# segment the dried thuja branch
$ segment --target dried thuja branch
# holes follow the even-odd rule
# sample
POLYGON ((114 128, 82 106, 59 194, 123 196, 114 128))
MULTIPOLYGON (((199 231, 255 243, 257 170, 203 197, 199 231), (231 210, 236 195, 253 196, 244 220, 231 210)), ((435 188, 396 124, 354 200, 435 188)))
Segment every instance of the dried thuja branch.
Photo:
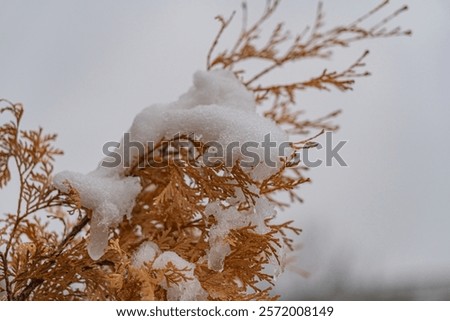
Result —
POLYGON ((296 102, 296 93, 311 88, 322 90, 328 90, 334 88, 344 91, 351 90, 356 78, 367 76, 371 73, 361 69, 365 66, 364 59, 367 55, 367 50, 350 66, 340 71, 330 71, 325 69, 321 74, 308 79, 282 84, 269 84, 263 85, 259 81, 276 69, 279 69, 288 64, 298 62, 305 59, 325 59, 330 58, 336 49, 345 47, 362 40, 410 35, 411 31, 396 27, 391 29, 387 28, 387 24, 401 13, 407 10, 407 5, 367 26, 363 25, 370 19, 375 16, 389 4, 388 0, 384 1, 364 15, 347 24, 326 29, 322 2, 319 3, 314 23, 295 36, 285 28, 283 23, 278 23, 266 40, 261 40, 261 31, 264 25, 274 13, 280 4, 280 0, 270 0, 260 18, 251 25, 247 26, 247 6, 243 5, 243 26, 239 37, 230 50, 224 50, 214 55, 222 35, 231 22, 234 14, 229 19, 225 19, 221 16, 217 17, 221 25, 220 29, 209 51, 207 58, 207 69, 222 68, 234 71, 240 78, 247 88, 255 93, 255 99, 259 105, 271 99, 272 103, 271 109, 265 114, 282 125, 287 125, 293 133, 303 134, 312 128, 321 128, 330 129, 329 124, 323 124, 322 120, 305 122, 301 118, 297 112, 290 109, 296 102), (253 74, 248 74, 240 67, 242 63, 250 60, 260 61, 264 63, 260 70, 253 74))
MULTIPOLYGON (((279 260, 278 253, 283 246, 291 246, 287 232, 299 233, 298 229, 291 227, 289 223, 282 225, 270 224, 267 233, 259 234, 251 224, 237 225, 223 241, 229 246, 229 255, 224 258, 223 269, 212 269, 205 257, 211 249, 211 232, 217 222, 206 209, 207 204, 216 202, 224 210, 231 207, 226 201, 242 192, 242 198, 234 205, 244 216, 259 197, 255 190, 278 184, 276 179, 262 183, 254 180, 237 163, 229 168, 220 162, 214 167, 204 167, 200 162, 201 156, 208 150, 205 144, 189 136, 173 139, 169 144, 177 144, 182 139, 188 139, 196 151, 173 155, 166 144, 159 144, 151 151, 154 162, 166 161, 169 165, 162 167, 143 163, 133 168, 128 175, 140 176, 142 188, 130 218, 113 231, 115 240, 110 245, 101 260, 94 261, 87 255, 85 238, 91 215, 91 210, 80 207, 80 197, 74 188, 65 196, 54 190, 50 183, 51 170, 40 179, 48 189, 39 189, 40 193, 49 190, 45 195, 53 195, 50 202, 44 197, 45 203, 38 205, 39 211, 8 213, 1 217, 2 231, 1 248, 0 279, 5 285, 6 300, 68 300, 91 299, 139 300, 144 299, 168 300, 167 287, 188 282, 195 276, 210 299, 222 300, 239 299, 243 300, 275 298, 269 293, 275 274, 265 272, 265 267, 272 262, 279 260), (170 262, 165 266, 154 267, 152 261, 139 267, 133 258, 139 247, 147 241, 153 242, 162 251, 171 251, 187 262, 195 263, 195 273, 188 267, 177 266, 170 262), (68 219, 67 212, 62 206, 81 215, 81 219, 74 222, 68 219), (62 222, 62 232, 51 231, 50 222, 62 222)), ((15 139, 9 140, 14 148, 27 145, 20 135, 19 120, 1 127, 13 126, 15 139)), ((15 111, 14 115, 23 115, 20 105, 10 104, 5 111, 15 111)), ((2 156, 14 158, 16 154, 9 153, 12 148, 3 148, 2 156)), ((43 151, 41 158, 28 158, 27 161, 48 161, 43 151)), ((28 198, 23 196, 25 209, 36 207, 26 206, 28 198)), ((23 180, 22 185, 28 185, 29 181, 23 180)))
POLYGON ((114 248, 110 251, 111 258, 102 262, 94 262, 87 256, 85 236, 91 214, 90 210, 81 207, 79 196, 73 188, 66 194, 62 194, 52 186, 51 179, 55 156, 61 155, 62 151, 52 146, 57 135, 44 134, 42 129, 34 130, 22 130, 20 126, 24 111, 22 105, 2 99, 0 109, 0 188, 4 187, 16 176, 18 185, 17 206, 13 212, 0 213, 0 299, 13 300, 52 300, 103 299, 114 298, 109 272, 120 270, 125 263, 114 248), (69 213, 77 214, 78 220, 71 219, 69 213), (109 270, 104 267, 114 266, 109 270))
POLYGON ((11 179, 10 159, 19 177, 19 192, 17 203, 16 213, 7 215, 2 220, 2 237, 0 245, 5 249, 1 251, 2 271, 2 278, 5 284, 5 290, 8 299, 12 299, 13 291, 10 278, 14 273, 9 266, 10 252, 18 243, 22 242, 22 233, 21 229, 28 221, 31 215, 45 208, 61 204, 59 193, 52 188, 48 178, 53 170, 54 157, 61 154, 60 150, 52 147, 52 143, 55 139, 56 135, 44 135, 41 128, 35 131, 27 131, 19 129, 23 113, 23 107, 19 104, 14 104, 5 100, 0 100, 5 107, 0 108, 0 115, 4 116, 7 112, 12 116, 11 120, 0 127, 0 187, 4 187, 11 179))
POLYGON ((55 156, 61 155, 62 151, 52 146, 57 135, 44 134, 41 128, 37 130, 24 130, 19 127, 24 113, 23 106, 2 99, 0 109, 0 188, 5 187, 13 177, 17 176, 18 190, 16 210, 0 214, 0 297, 10 300, 45 299, 63 299, 63 290, 75 295, 70 286, 79 276, 69 273, 68 256, 85 258, 83 240, 79 237, 90 219, 81 208, 75 191, 64 196, 52 186, 51 178, 55 156), (70 220, 68 213, 78 213, 82 218, 77 221, 70 220), (62 232, 56 230, 50 223, 62 225, 62 232), (42 295, 42 291, 52 291, 51 295, 42 295), (68 283, 62 287, 61 282, 68 283), (58 286, 62 291, 57 291, 58 286))
POLYGON ((303 110, 295 111, 296 93, 310 88, 350 90, 356 78, 368 75, 363 69, 367 51, 344 71, 324 71, 317 76, 286 84, 265 84, 261 82, 274 70, 306 58, 328 59, 334 50, 360 40, 410 34, 398 28, 386 29, 386 24, 407 8, 402 8, 367 28, 361 25, 387 5, 387 0, 350 24, 326 30, 321 4, 312 27, 294 37, 281 24, 277 25, 265 43, 259 46, 261 29, 278 7, 279 0, 268 1, 265 11, 255 23, 249 25, 245 4, 243 26, 237 40, 229 49, 215 54, 222 35, 233 19, 218 17, 221 27, 207 55, 207 72, 194 75, 194 87, 174 104, 145 110, 137 116, 130 131, 155 143, 147 146, 134 158, 131 168, 100 168, 86 175, 72 172, 59 173, 52 184, 53 160, 61 151, 53 147, 56 135, 45 135, 42 130, 26 131, 19 128, 23 112, 22 105, 0 100, 0 189, 16 175, 19 184, 17 209, 9 213, 0 213, 0 298, 12 300, 265 300, 278 298, 270 292, 277 276, 283 270, 285 249, 292 250, 292 235, 302 232, 290 222, 275 223, 276 207, 288 207, 290 203, 277 200, 278 192, 287 192, 292 201, 299 200, 297 188, 308 181, 295 151, 316 147, 314 139, 324 131, 337 129, 330 121, 339 111, 311 120, 305 119, 303 110), (255 113, 252 106, 270 103, 263 113, 290 134, 306 136, 313 128, 320 133, 290 144, 292 154, 280 155, 272 168, 263 162, 244 167, 242 155, 230 163, 220 159, 212 165, 205 165, 204 158, 211 146, 201 138, 213 134, 228 143, 237 131, 238 140, 250 140, 265 131, 278 134, 278 141, 287 140, 284 132, 255 113), (267 64, 254 74, 247 74, 242 64, 250 60, 259 60, 267 64), (171 132, 180 126, 180 135, 169 136, 171 132), (53 228, 56 222, 61 228, 53 228))
MULTIPOLYGON (((285 233, 289 231, 300 233, 288 223, 281 225, 271 225, 267 233, 257 233, 253 225, 236 226, 223 241, 230 247, 228 256, 224 258, 223 270, 212 269, 204 259, 211 247, 211 232, 217 222, 206 210, 206 204, 217 202, 224 210, 231 205, 226 202, 239 191, 243 196, 236 206, 244 214, 256 200, 255 188, 264 188, 261 184, 250 177, 237 163, 230 168, 219 162, 216 167, 203 167, 198 159, 208 150, 204 143, 186 135, 169 142, 175 144, 181 139, 188 139, 196 151, 172 155, 167 144, 159 144, 151 152, 155 163, 168 162, 168 166, 160 167, 145 163, 135 167, 127 174, 140 177, 142 188, 131 217, 114 230, 116 240, 111 243, 101 260, 94 261, 87 254, 85 237, 92 212, 80 206, 80 197, 74 188, 66 196, 54 190, 51 184, 51 171, 45 172, 40 181, 46 188, 39 188, 38 192, 52 197, 41 198, 44 202, 30 207, 27 196, 21 196, 24 210, 3 215, 1 219, 2 226, 0 276, 7 300, 66 300, 93 299, 138 300, 145 299, 168 300, 167 287, 190 281, 194 275, 207 292, 210 299, 224 300, 235 299, 273 299, 269 292, 274 275, 264 271, 265 266, 278 259, 277 253, 284 244, 289 247, 290 240, 285 233), (139 267, 133 258, 138 248, 147 241, 157 244, 161 251, 171 251, 187 262, 195 263, 195 273, 188 266, 180 267, 170 262, 165 266, 154 267, 151 262, 139 267), (62 206, 81 215, 81 219, 74 222, 68 219, 68 213, 62 206), (62 232, 53 231, 49 226, 53 221, 62 223, 62 232)), ((21 136, 19 125, 23 110, 20 105, 9 104, 2 112, 9 111, 18 116, 0 128, 4 132, 11 132, 10 138, 2 136, 8 144, 2 144, 3 164, 10 165, 6 157, 14 159, 22 146, 38 150, 44 147, 32 147, 21 139, 34 135, 21 136)), ((43 150, 40 157, 22 158, 27 162, 51 162, 43 150)), ((25 179, 20 181, 25 192, 31 183, 25 179)), ((23 168, 30 168, 34 165, 25 163, 23 168)), ((264 182, 265 186, 271 186, 272 182, 264 182)), ((47 151, 54 150, 48 144, 47 151)))

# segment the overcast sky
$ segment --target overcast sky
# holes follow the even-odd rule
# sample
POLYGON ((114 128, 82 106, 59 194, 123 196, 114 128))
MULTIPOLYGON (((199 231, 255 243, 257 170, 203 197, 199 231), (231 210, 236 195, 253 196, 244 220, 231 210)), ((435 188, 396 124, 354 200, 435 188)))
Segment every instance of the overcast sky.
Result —
MULTIPOLYGON (((298 240, 302 247, 296 254, 299 266, 312 274, 307 280, 289 272, 279 282, 285 297, 295 293, 305 295, 343 277, 350 284, 389 284, 394 281, 425 280, 435 277, 450 279, 450 175, 449 122, 450 118, 449 67, 450 3, 444 0, 408 1, 410 10, 391 24, 413 29, 414 35, 408 38, 369 41, 337 53, 335 59, 322 63, 324 67, 341 69, 367 48, 372 51, 366 62, 373 76, 359 80, 352 93, 305 92, 300 98, 299 106, 316 116, 341 108, 345 111, 336 121, 342 127, 333 139, 348 141, 341 153, 349 167, 320 167, 309 171, 314 183, 303 187, 301 193, 305 203, 279 215, 296 219, 304 232, 298 240)), ((30 128, 41 127, 59 134, 58 145, 66 152, 56 163, 57 171, 67 169, 84 172, 94 169, 102 156, 101 147, 107 140, 118 140, 140 110, 153 103, 173 101, 190 87, 193 72, 205 68, 206 53, 218 27, 213 18, 218 14, 227 15, 240 8, 240 1, 182 0, 165 1, 55 0, 27 1, 0 1, 0 97, 25 104, 24 126, 30 128)), ((317 2, 308 0, 284 0, 272 22, 286 21, 289 28, 299 31, 312 22, 317 2)), ((328 25, 350 22, 380 1, 336 0, 324 1, 328 25)), ((285 70, 285 75, 306 79, 313 67, 306 62, 293 71, 285 70)), ((263 1, 249 1, 250 20, 263 9, 263 1)), ((2 211, 11 205, 12 190, 0 193, 2 211)), ((407 2, 394 0, 385 14, 407 2)), ((225 39, 232 39, 239 26, 240 18, 225 39)))

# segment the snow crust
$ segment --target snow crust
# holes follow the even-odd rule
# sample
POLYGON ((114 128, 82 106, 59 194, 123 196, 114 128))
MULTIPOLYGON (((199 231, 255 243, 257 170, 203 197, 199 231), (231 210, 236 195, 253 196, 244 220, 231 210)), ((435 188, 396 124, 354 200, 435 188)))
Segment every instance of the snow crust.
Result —
POLYGON ((56 174, 53 180, 54 186, 63 192, 68 193, 71 186, 79 193, 79 195, 83 206, 92 210, 91 227, 90 238, 88 246, 88 253, 92 259, 97 260, 103 255, 108 243, 108 239, 109 229, 116 226, 120 223, 125 215, 130 215, 132 209, 135 203, 135 199, 141 189, 139 178, 133 177, 124 177, 114 173, 112 175, 107 171, 98 169, 90 173, 83 174, 67 171, 56 174))
POLYGON ((137 268, 143 267, 144 263, 155 261, 154 260, 158 254, 159 255, 161 251, 160 250, 158 246, 158 245, 153 242, 149 241, 147 241, 140 245, 140 246, 134 254, 132 260, 132 265, 137 268))
MULTIPOLYGON (((231 72, 223 70, 216 70, 208 72, 195 72, 194 77, 194 85, 187 93, 182 95, 177 101, 167 104, 156 104, 144 109, 135 118, 130 130, 130 141, 147 142, 158 142, 164 138, 169 139, 178 134, 185 134, 196 133, 205 142, 217 142, 223 146, 227 146, 232 142, 255 142, 261 145, 266 134, 271 134, 271 140, 279 145, 289 140, 286 133, 282 130, 271 120, 263 117, 256 113, 254 100, 252 95, 231 72)), ((258 154, 260 162, 255 168, 246 168, 255 179, 265 179, 276 171, 277 166, 271 167, 264 162, 264 149, 260 146, 254 150, 258 154)), ((286 156, 290 153, 290 149, 286 149, 286 155, 279 155, 277 148, 271 148, 270 153, 271 160, 280 165, 279 156, 286 156)), ((233 148, 232 153, 233 160, 246 160, 238 148, 233 148)), ((130 150, 131 159, 136 156, 137 148, 130 150)), ((119 149, 119 154, 124 155, 123 143, 119 149)))

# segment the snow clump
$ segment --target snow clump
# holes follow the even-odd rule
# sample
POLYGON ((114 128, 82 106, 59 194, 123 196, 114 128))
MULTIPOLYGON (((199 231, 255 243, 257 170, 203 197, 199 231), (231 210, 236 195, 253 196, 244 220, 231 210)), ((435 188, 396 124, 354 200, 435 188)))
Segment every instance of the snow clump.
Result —
POLYGON ((185 280, 176 283, 169 283, 164 279, 160 285, 167 291, 167 299, 171 301, 182 301, 207 300, 208 294, 202 287, 198 279, 194 274, 195 264, 189 262, 183 259, 174 252, 170 251, 166 251, 156 258, 152 266, 155 270, 168 268, 167 267, 170 262, 175 268, 183 273, 185 280))

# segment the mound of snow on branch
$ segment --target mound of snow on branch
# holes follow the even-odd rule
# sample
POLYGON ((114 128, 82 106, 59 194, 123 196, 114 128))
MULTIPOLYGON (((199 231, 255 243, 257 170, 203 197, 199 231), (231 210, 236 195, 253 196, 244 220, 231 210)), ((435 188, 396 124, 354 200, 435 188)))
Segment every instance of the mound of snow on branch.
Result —
MULTIPOLYGON (((163 139, 170 139, 179 134, 196 134, 205 142, 214 141, 226 146, 232 142, 256 142, 261 145, 265 135, 270 134, 272 142, 279 144, 287 141, 287 136, 274 122, 255 113, 255 104, 253 96, 231 72, 220 70, 194 73, 194 86, 174 103, 153 105, 145 109, 136 116, 129 132, 131 142, 141 142, 145 147, 150 142, 157 143, 163 139)), ((125 216, 130 215, 136 198, 141 189, 139 178, 126 176, 126 169, 123 165, 124 147, 123 141, 116 151, 122 158, 122 164, 116 167, 108 168, 100 166, 92 172, 83 174, 66 171, 55 175, 54 184, 60 191, 68 193, 70 186, 79 192, 82 206, 92 210, 91 229, 88 251, 92 259, 99 259, 103 255, 107 246, 109 231, 122 221, 125 216)), ((244 168, 257 180, 267 178, 277 170, 276 166, 268 166, 264 161, 264 149, 260 146, 251 151, 257 152, 261 161, 253 168, 244 168)), ((269 158, 279 165, 279 156, 285 156, 291 151, 286 149, 285 155, 280 155, 276 148, 271 148, 269 158)), ((234 147, 231 157, 236 160, 245 160, 239 149, 234 147)), ((265 214, 259 218, 251 218, 252 223, 260 224, 265 217, 272 214, 265 214)), ((137 156, 137 149, 132 147, 129 152, 132 159, 137 156)), ((108 162, 112 160, 107 157, 103 160, 108 162)), ((220 264, 211 264, 219 268, 220 264)), ((266 213, 272 212, 265 209, 266 213)))

